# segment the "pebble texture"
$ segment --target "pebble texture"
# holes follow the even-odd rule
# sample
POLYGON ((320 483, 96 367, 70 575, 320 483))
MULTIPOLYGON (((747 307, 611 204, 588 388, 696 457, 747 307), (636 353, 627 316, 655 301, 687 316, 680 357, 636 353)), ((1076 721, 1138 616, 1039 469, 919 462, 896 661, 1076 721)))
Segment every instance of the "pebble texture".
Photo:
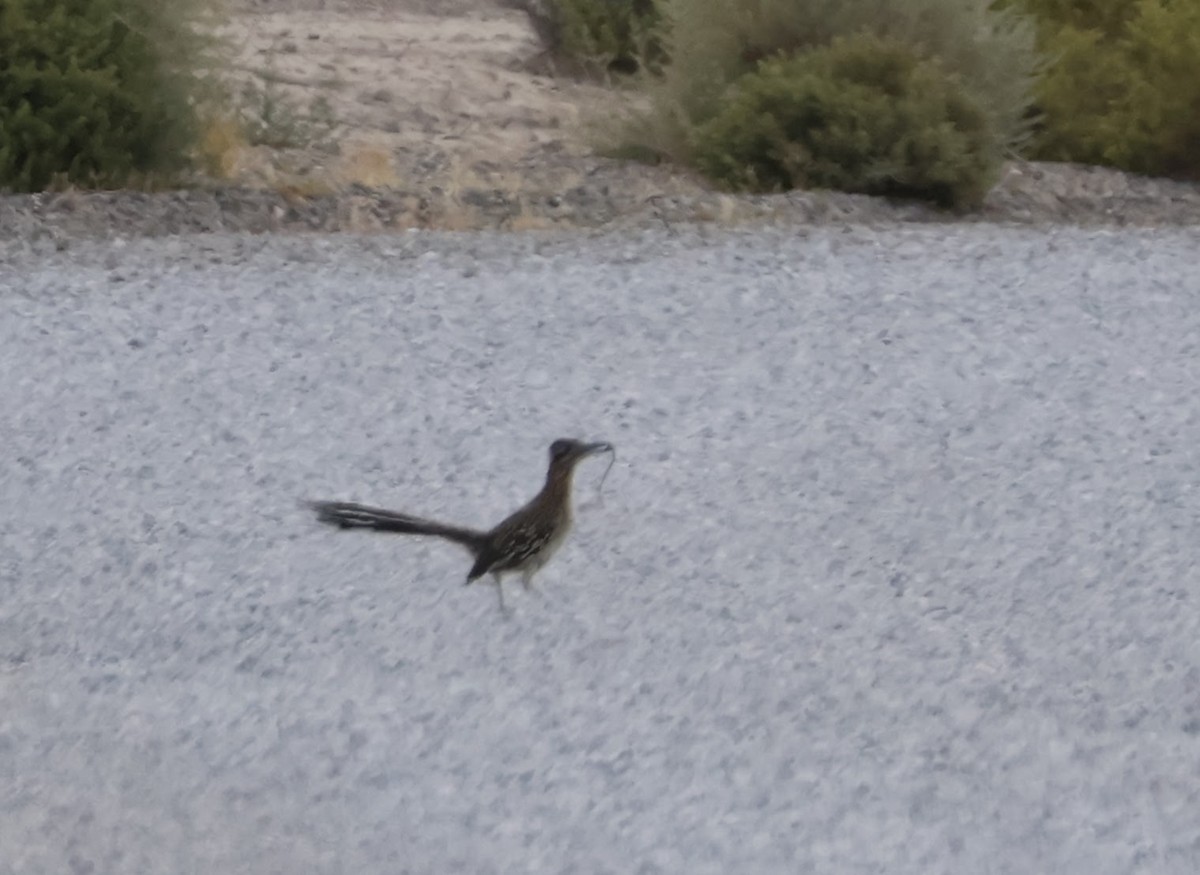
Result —
POLYGON ((0 246, 30 240, 44 246, 64 246, 79 238, 122 238, 208 233, 329 232, 388 233, 413 229, 467 230, 600 229, 622 232, 709 223, 719 226, 795 228, 816 225, 975 222, 1044 226, 1051 223, 1091 227, 1200 226, 1200 184, 1139 176, 1101 167, 1039 162, 1010 162, 980 209, 957 217, 920 203, 830 191, 796 191, 775 195, 731 195, 706 189, 670 170, 589 157, 579 159, 575 174, 587 180, 576 185, 536 178, 553 168, 535 165, 517 190, 462 188, 458 185, 409 190, 373 189, 356 186, 332 194, 301 197, 292 192, 222 187, 159 192, 107 191, 0 195, 0 246))
POLYGON ((0 873, 735 873, 1194 873, 1200 869, 1200 306, 1200 230, 1114 231, 925 225, 757 233, 710 230, 595 236, 198 237, 7 250, 0 277, 0 873), (452 544, 322 529, 297 504, 303 498, 350 498, 487 526, 537 489, 550 440, 563 434, 614 441, 619 459, 599 494, 600 461, 580 469, 575 535, 540 577, 543 600, 510 588, 513 618, 501 619, 489 588, 461 586, 470 559, 452 544))

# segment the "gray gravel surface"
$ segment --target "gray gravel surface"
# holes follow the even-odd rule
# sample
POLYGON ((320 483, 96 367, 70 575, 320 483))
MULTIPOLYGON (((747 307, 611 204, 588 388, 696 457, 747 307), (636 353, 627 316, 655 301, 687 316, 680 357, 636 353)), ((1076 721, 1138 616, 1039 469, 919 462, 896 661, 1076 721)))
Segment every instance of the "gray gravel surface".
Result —
POLYGON ((1200 500, 1199 230, 1117 231, 928 226, 596 236, 200 237, 4 250, 0 284, 0 873, 152 873, 1194 873, 1200 869, 1200 500), (580 470, 576 533, 541 576, 542 600, 511 588, 512 618, 502 620, 490 588, 461 586, 470 559, 453 544, 325 530, 297 505, 305 497, 353 498, 486 526, 530 495, 541 480, 547 443, 561 435, 612 439, 620 455, 601 492, 598 462, 580 470))

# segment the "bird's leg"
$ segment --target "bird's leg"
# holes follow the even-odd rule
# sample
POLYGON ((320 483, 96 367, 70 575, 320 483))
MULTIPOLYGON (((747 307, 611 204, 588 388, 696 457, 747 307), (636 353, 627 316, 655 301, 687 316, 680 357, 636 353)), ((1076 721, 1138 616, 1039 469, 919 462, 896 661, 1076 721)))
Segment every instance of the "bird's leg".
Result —
POLYGON ((499 573, 493 573, 493 579, 496 586, 498 597, 500 610, 503 615, 508 616, 508 610, 504 598, 501 576, 499 573))
POLYGON ((533 585, 533 578, 534 572, 531 570, 522 571, 522 583, 526 592, 531 592, 540 598, 544 598, 544 594, 533 585))

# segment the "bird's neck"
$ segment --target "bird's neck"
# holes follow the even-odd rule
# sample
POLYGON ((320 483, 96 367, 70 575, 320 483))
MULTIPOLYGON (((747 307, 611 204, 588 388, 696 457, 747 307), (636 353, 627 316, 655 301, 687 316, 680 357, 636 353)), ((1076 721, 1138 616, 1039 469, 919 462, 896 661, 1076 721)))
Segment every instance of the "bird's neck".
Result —
POLYGON ((573 472, 573 466, 550 466, 541 495, 543 499, 561 501, 569 514, 570 511, 569 502, 573 472))

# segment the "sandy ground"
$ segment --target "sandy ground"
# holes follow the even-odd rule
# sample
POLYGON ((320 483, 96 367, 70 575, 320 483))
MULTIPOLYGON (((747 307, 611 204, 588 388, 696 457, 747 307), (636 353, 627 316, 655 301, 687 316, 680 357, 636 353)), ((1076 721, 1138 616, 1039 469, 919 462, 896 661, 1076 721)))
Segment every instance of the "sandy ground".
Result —
POLYGON ((236 10, 226 32, 236 49, 234 77, 253 88, 249 104, 261 111, 265 101, 284 105, 311 119, 320 119, 325 103, 337 124, 331 129, 314 130, 291 147, 242 149, 228 167, 232 181, 271 185, 306 177, 315 191, 326 183, 413 188, 436 185, 448 190, 477 186, 514 190, 525 186, 531 174, 559 186, 592 170, 586 123, 591 109, 617 106, 615 94, 599 85, 536 74, 544 51, 525 12, 480 0, 444 5, 435 11, 428 3, 346 4, 333 8, 283 8, 281 3, 236 10))

